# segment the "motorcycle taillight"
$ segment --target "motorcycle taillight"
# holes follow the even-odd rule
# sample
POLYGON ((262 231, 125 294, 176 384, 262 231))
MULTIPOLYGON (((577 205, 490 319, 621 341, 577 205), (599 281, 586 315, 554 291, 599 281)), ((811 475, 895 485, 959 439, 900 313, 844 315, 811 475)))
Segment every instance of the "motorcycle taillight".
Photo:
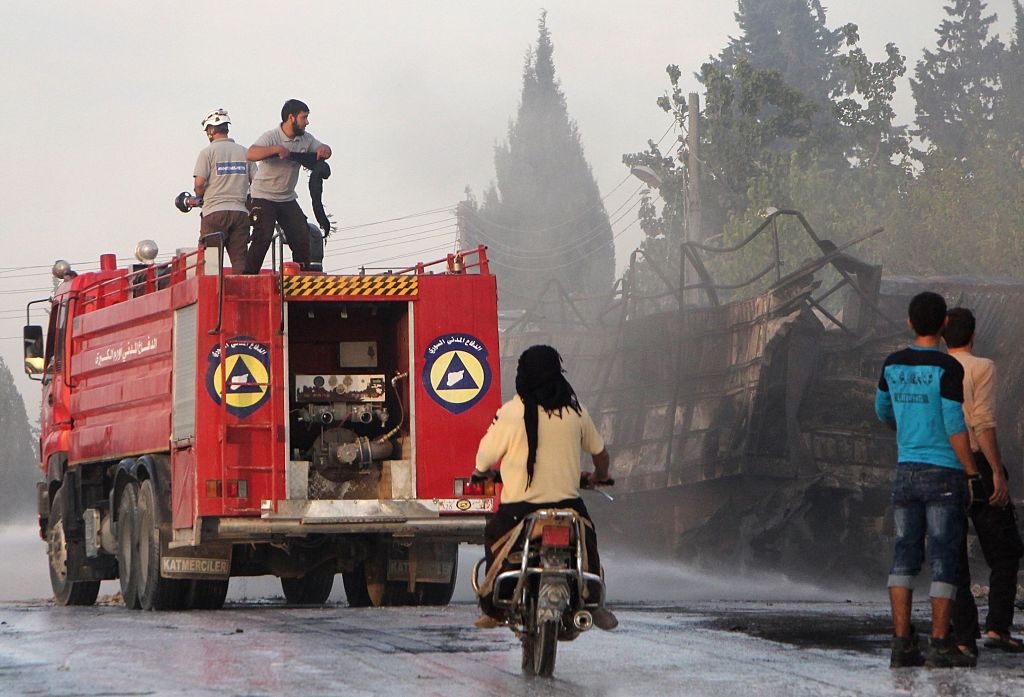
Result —
POLYGON ((571 528, 567 526, 557 526, 549 525, 544 527, 542 534, 542 545, 548 547, 567 547, 570 545, 571 533, 571 528))

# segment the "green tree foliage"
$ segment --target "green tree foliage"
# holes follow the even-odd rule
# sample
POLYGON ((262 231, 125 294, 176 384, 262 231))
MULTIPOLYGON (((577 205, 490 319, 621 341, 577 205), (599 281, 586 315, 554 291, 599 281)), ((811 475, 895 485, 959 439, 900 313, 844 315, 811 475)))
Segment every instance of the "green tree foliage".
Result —
POLYGON ((831 103, 844 92, 845 77, 839 59, 845 28, 831 29, 827 26, 825 10, 820 0, 738 0, 735 18, 741 31, 711 63, 714 73, 730 78, 739 77, 736 73, 741 65, 747 65, 747 69, 777 71, 787 86, 799 93, 816 108, 811 116, 815 141, 821 153, 838 154, 838 150, 831 147, 836 141, 836 122, 831 103))
POLYGON ((1017 161, 1020 166, 1024 168, 1024 42, 1024 7, 1019 0, 1013 0, 1015 15, 1014 36, 1004 54, 1000 69, 999 81, 1001 88, 994 116, 994 123, 996 130, 1007 147, 1008 153, 1017 161))
POLYGON ((489 245, 493 271, 498 279, 501 307, 528 307, 551 279, 557 280, 570 292, 587 295, 604 294, 612 288, 614 269, 614 249, 611 226, 590 167, 585 158, 577 125, 568 115, 565 98, 555 74, 551 36, 542 13, 537 43, 525 59, 521 100, 515 121, 509 125, 507 142, 496 146, 495 157, 496 181, 487 189, 479 206, 470 196, 461 208, 469 242, 489 245))
POLYGON ((3 445, 0 455, 0 523, 13 521, 19 517, 27 519, 35 509, 35 483, 39 478, 39 472, 36 466, 36 458, 34 441, 26 414, 24 403, 14 384, 11 372, 0 357, 0 441, 3 445))
MULTIPOLYGON (((700 127, 704 234, 718 238, 719 246, 733 246, 755 229, 770 208, 793 208, 805 212, 819 234, 840 244, 884 221, 907 175, 905 157, 909 148, 906 129, 895 124, 892 104, 897 79, 905 73, 905 62, 895 45, 886 46, 886 60, 873 63, 859 46, 856 25, 848 24, 835 31, 826 28, 823 8, 816 2, 753 3, 740 1, 738 19, 746 34, 732 41, 719 58, 704 65, 699 76, 706 91, 700 127), (789 55, 803 55, 803 62, 782 62, 780 46, 803 46, 803 51, 790 50, 789 55), (778 16, 762 12, 765 5, 777 5, 778 16), (757 46, 768 46, 763 55, 753 53, 757 46), (794 87, 800 81, 814 96, 794 87), (802 30, 802 38, 785 35, 802 30), (821 72, 818 80, 809 79, 816 70, 821 72), (759 37, 746 36, 756 29, 759 37)), ((707 261, 720 283, 741 283, 761 271, 774 253, 772 239, 766 235, 739 253, 725 257, 710 255, 707 261)), ((681 190, 687 177, 685 151, 677 158, 667 157, 650 143, 647 151, 623 156, 627 165, 645 164, 658 172, 667 183, 660 188, 667 208, 685 198, 681 190)), ((801 231, 785 226, 779 230, 785 274, 808 256, 821 254, 801 231)), ((658 100, 658 106, 684 124, 685 107, 679 84, 680 69, 668 66, 671 92, 658 100)), ((669 217, 664 210, 661 216, 642 220, 649 242, 669 217)), ((760 283, 740 290, 745 294, 774 280, 770 274, 760 283)))
POLYGON ((1018 161, 1008 155, 1005 143, 991 132, 985 143, 979 144, 960 156, 951 156, 938 149, 930 155, 923 170, 908 182, 906 192, 891 219, 885 248, 878 253, 888 272, 908 273, 922 275, 950 274, 986 277, 1021 277, 1024 266, 1024 174, 1018 161))
MULTIPOLYGON (((773 207, 802 210, 820 236, 840 244, 881 225, 887 232, 853 250, 858 256, 884 264, 886 273, 932 275, 962 274, 1021 277, 1024 256, 1024 2, 1014 0, 1015 30, 1007 46, 989 34, 994 19, 982 0, 951 0, 937 31, 937 45, 918 61, 913 87, 918 117, 916 133, 928 147, 924 152, 911 150, 908 128, 896 123, 892 105, 897 80, 906 73, 905 60, 895 45, 887 45, 884 58, 873 62, 860 47, 856 27, 850 23, 832 32, 818 3, 779 0, 739 1, 737 17, 744 33, 699 72, 705 91, 701 130, 702 187, 705 235, 719 235, 718 245, 730 247, 746 237, 773 207), (821 79, 812 81, 799 66, 812 66, 821 79), (839 35, 843 45, 835 51, 830 38, 839 35)), ((649 200, 641 218, 652 252, 668 247, 664 261, 673 261, 672 244, 660 242, 670 220, 686 217, 678 209, 688 176, 685 150, 664 153, 651 143, 646 151, 624 156, 627 165, 647 164, 663 176, 661 212, 649 200)), ((740 283, 764 269, 775 253, 773 240, 768 235, 724 261, 710 254, 707 261, 720 283, 740 283)), ((818 252, 793 224, 780 224, 779 239, 785 273, 818 252)), ((678 67, 669 66, 670 91, 657 101, 681 125, 686 117, 678 67)), ((739 292, 745 295, 775 279, 774 273, 739 292)))
POLYGON ((986 3, 982 0, 956 0, 943 7, 949 18, 943 20, 937 29, 938 41, 935 51, 926 50, 915 68, 915 78, 911 79, 918 129, 914 133, 948 155, 965 153, 972 145, 982 142, 991 125, 999 93, 1000 66, 1005 46, 996 37, 989 37, 990 27, 996 19, 996 14, 985 15, 986 3))
POLYGON ((958 0, 944 7, 948 17, 939 24, 936 51, 925 51, 912 84, 917 105, 918 134, 930 145, 928 152, 918 154, 922 166, 908 182, 894 221, 888 254, 892 270, 922 274, 969 274, 981 276, 1020 277, 1024 253, 1021 236, 1024 231, 1024 150, 1021 139, 1024 126, 1024 55, 1021 44, 1024 28, 1024 12, 1019 1, 1015 0, 1015 32, 1008 47, 988 33, 997 16, 986 14, 986 3, 981 0, 958 0))

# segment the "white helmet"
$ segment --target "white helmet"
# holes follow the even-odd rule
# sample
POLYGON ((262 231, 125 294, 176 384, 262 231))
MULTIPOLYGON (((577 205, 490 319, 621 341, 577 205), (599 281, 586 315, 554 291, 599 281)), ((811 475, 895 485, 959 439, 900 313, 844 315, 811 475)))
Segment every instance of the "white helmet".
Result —
POLYGON ((202 122, 202 126, 204 130, 208 127, 231 123, 229 114, 222 108, 211 111, 202 122))

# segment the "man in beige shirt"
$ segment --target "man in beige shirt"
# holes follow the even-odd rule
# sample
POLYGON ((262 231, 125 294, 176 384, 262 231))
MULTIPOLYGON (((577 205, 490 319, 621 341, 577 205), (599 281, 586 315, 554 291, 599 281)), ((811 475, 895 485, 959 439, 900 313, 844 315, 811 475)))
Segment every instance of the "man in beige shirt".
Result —
MULTIPOLYGON (((542 508, 569 508, 590 521, 589 513, 579 494, 581 474, 580 461, 583 450, 592 456, 595 473, 584 475, 596 485, 611 482, 608 478, 610 459, 603 441, 586 409, 580 405, 573 389, 564 376, 559 353, 551 346, 533 346, 522 353, 517 367, 516 396, 501 407, 480 443, 476 459, 474 478, 489 476, 499 463, 503 486, 499 508, 485 528, 485 551, 488 569, 494 561, 493 544, 531 513, 542 508)), ((600 573, 600 565, 594 528, 587 525, 585 542, 590 571, 600 573)), ((618 623, 611 611, 602 608, 593 612, 594 624, 603 629, 613 629, 618 623)), ((476 624, 482 628, 497 626, 488 598, 480 598, 485 615, 476 624)))
MULTIPOLYGON (((964 307, 948 310, 948 321, 943 333, 949 352, 964 368, 963 409, 974 459, 985 490, 986 499, 975 500, 969 511, 985 559, 990 568, 989 608, 985 624, 984 647, 1013 653, 1024 652, 1024 644, 1009 634, 1013 621, 1019 561, 1024 551, 1013 505, 1009 497, 1006 470, 1002 463, 996 432, 996 369, 991 360, 973 355, 976 322, 972 312, 964 307)), ((953 634, 962 651, 977 654, 976 638, 979 634, 978 611, 970 589, 971 579, 965 538, 962 550, 953 615, 953 634)))

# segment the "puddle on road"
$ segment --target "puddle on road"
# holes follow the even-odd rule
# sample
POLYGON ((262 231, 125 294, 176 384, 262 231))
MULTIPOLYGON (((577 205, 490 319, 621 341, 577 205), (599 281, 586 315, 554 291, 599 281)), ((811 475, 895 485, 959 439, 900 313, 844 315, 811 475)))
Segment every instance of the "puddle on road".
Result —
POLYGON ((718 612, 715 617, 699 622, 701 628, 742 633, 761 639, 795 646, 799 648, 814 648, 826 650, 845 650, 863 653, 875 653, 888 649, 891 631, 891 621, 888 615, 852 616, 826 616, 819 614, 798 614, 788 610, 774 614, 743 612, 718 612))

